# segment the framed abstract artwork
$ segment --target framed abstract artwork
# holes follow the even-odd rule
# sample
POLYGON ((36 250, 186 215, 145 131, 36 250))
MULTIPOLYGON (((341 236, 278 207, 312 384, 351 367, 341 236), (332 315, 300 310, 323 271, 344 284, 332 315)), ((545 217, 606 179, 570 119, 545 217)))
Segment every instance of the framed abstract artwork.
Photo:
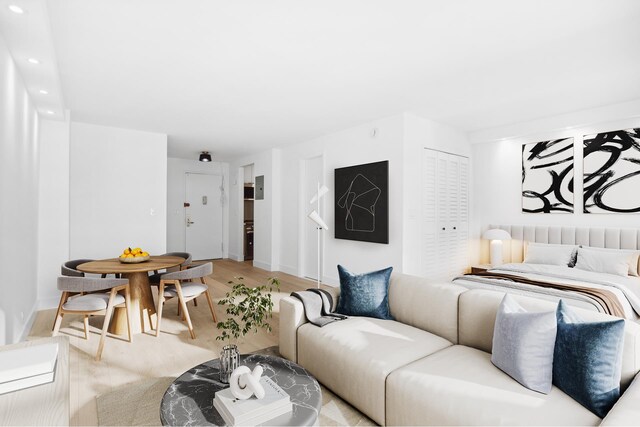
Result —
POLYGON ((640 128, 633 128, 584 136, 583 143, 583 166, 584 200, 583 213, 640 213, 640 128))
POLYGON ((389 208, 388 179, 389 161, 372 163, 335 169, 335 238, 389 244, 389 208))
POLYGON ((522 145, 522 213, 572 213, 574 209, 574 138, 559 139, 526 144, 522 145))

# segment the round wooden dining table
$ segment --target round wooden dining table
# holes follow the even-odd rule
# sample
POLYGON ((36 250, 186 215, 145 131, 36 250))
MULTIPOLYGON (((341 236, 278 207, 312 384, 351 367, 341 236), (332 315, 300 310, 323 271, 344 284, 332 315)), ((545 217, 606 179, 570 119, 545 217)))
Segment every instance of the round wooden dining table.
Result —
MULTIPOLYGON (((148 275, 148 271, 160 270, 178 266, 186 260, 182 257, 170 256, 151 256, 148 261, 133 264, 121 263, 117 258, 91 261, 77 266, 78 270, 86 273, 105 274, 120 274, 129 281, 130 287, 131 333, 141 333, 152 329, 151 317, 156 311, 148 275)), ((127 325, 126 312, 124 308, 115 308, 109 328, 109 332, 120 335, 127 335, 127 325)))

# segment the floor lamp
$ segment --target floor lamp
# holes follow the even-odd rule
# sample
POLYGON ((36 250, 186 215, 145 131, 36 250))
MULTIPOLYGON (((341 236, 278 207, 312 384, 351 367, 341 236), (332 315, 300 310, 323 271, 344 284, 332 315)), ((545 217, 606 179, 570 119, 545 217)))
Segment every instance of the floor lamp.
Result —
POLYGON ((330 190, 324 185, 320 186, 319 182, 317 186, 317 191, 313 197, 310 201, 310 205, 311 204, 317 203, 317 207, 307 216, 317 225, 317 246, 318 244, 317 263, 318 267, 317 274, 317 288, 321 287, 320 286, 321 278, 321 230, 328 230, 328 227, 324 220, 320 216, 319 212, 320 210, 320 199, 330 190))

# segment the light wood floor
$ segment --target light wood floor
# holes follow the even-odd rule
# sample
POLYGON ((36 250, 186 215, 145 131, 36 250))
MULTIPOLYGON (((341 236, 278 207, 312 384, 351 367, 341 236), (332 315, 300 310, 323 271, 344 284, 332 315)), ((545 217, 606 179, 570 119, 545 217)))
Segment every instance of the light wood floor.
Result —
MULTIPOLYGON (((132 344, 126 341, 126 337, 108 336, 101 362, 94 362, 94 356, 97 348, 103 316, 93 318, 89 340, 85 340, 82 330, 82 316, 65 315, 62 324, 61 333, 70 337, 70 408, 71 425, 98 425, 95 397, 114 390, 124 385, 146 379, 167 376, 177 376, 192 367, 205 361, 217 358, 223 343, 214 339, 218 334, 205 301, 202 296, 196 308, 189 302, 189 309, 197 338, 191 340, 186 325, 176 316, 177 298, 168 301, 165 306, 160 337, 156 338, 152 333, 134 335, 132 344)), ((294 291, 313 287, 314 282, 279 272, 269 272, 251 267, 249 262, 241 263, 229 260, 215 260, 213 274, 206 279, 216 303, 230 288, 228 281, 240 276, 244 278, 247 285, 253 286, 263 283, 270 277, 278 277, 281 282, 280 292, 274 297, 273 333, 264 332, 248 337, 239 343, 240 352, 246 353, 278 344, 278 300, 294 291)), ((39 311, 28 339, 50 336, 55 310, 39 311)), ((215 310, 219 320, 225 318, 224 307, 216 305, 215 310)))

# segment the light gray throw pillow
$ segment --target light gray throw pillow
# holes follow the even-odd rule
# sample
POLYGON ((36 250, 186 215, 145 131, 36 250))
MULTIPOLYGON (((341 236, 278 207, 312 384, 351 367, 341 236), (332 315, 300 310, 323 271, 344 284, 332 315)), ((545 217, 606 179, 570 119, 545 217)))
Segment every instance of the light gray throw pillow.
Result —
POLYGON ((493 364, 527 388, 545 394, 550 392, 552 385, 553 361, 557 324, 555 311, 547 312, 528 312, 517 303, 514 298, 507 294, 503 299, 498 310, 495 325, 493 339, 493 347, 491 360, 493 364))

